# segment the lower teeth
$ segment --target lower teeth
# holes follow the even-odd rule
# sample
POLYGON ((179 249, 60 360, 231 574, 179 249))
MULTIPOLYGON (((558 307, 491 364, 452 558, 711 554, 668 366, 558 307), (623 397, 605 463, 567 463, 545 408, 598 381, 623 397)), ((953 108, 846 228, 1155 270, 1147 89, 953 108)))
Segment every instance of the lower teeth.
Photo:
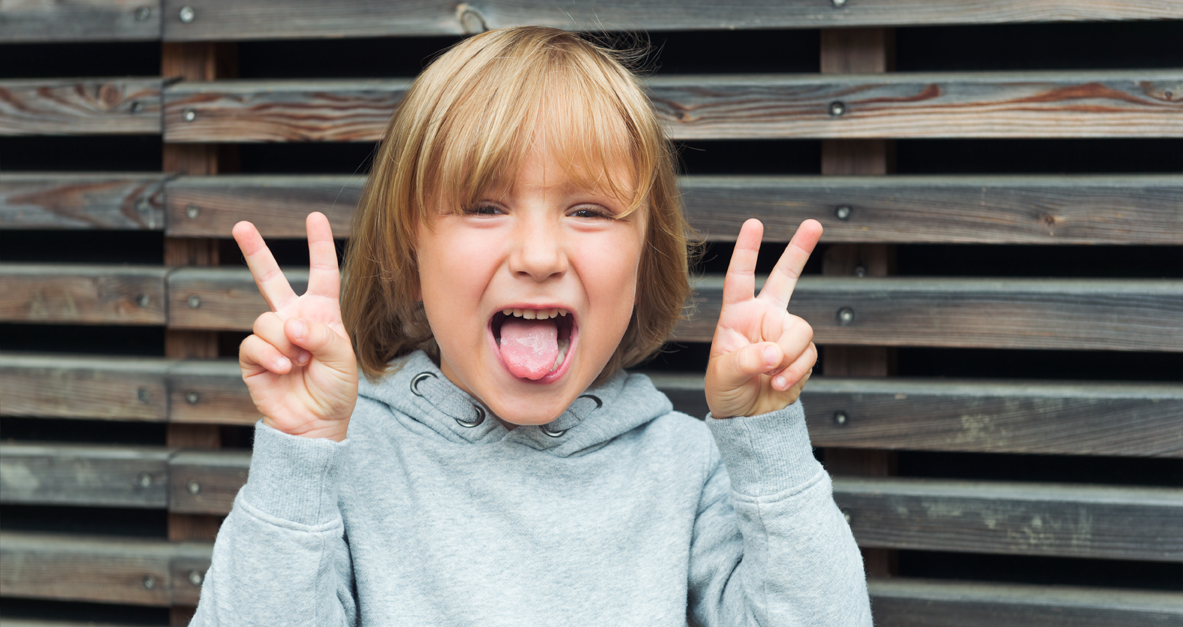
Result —
POLYGON ((558 354, 554 363, 550 370, 552 373, 562 365, 568 350, 570 343, 570 339, 561 339, 557 341, 558 349, 558 354))

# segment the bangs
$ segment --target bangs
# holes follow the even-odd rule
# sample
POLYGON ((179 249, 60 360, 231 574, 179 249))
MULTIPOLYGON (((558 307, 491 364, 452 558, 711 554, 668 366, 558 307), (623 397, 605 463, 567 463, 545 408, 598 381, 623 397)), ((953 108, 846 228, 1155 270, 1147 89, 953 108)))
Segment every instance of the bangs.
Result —
POLYGON ((564 167, 567 178, 586 190, 611 195, 627 208, 620 218, 642 207, 649 194, 655 171, 654 151, 664 146, 647 146, 643 140, 648 103, 634 79, 609 58, 611 53, 564 32, 547 41, 509 42, 477 51, 452 76, 435 108, 423 147, 426 158, 419 161, 415 194, 421 217, 436 211, 459 212, 489 194, 512 186, 522 165, 533 154, 548 150, 564 167))

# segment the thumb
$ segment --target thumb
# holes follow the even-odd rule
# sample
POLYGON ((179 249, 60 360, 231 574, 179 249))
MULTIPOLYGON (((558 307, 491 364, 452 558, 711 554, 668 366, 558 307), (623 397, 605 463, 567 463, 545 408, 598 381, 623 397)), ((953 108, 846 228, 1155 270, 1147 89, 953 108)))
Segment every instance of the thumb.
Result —
POLYGON ((317 360, 337 370, 348 371, 354 368, 355 358, 349 341, 324 324, 319 322, 300 318, 291 318, 285 321, 284 328, 285 335, 294 344, 309 351, 317 360))
POLYGON ((784 357, 782 349, 774 342, 763 342, 745 346, 737 350, 718 356, 712 365, 718 385, 724 390, 732 390, 742 387, 755 376, 767 373, 778 367, 784 357))

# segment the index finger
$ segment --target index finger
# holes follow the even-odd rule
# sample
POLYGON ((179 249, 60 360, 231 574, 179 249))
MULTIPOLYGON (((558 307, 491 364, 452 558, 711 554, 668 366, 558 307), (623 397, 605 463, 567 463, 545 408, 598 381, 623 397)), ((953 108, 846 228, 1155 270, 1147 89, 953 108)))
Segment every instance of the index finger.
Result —
POLYGON ((821 223, 811 219, 801 224, 783 253, 761 290, 759 298, 770 301, 782 309, 786 308, 800 276, 810 255, 821 237, 823 229, 821 223))
POLYGON ((723 306, 753 298, 755 287, 755 278, 754 274, 764 226, 758 219, 748 219, 742 226, 724 279, 723 298, 723 306))
POLYGON ((327 297, 335 300, 339 299, 340 279, 335 245, 332 235, 331 227, 326 216, 319 212, 313 212, 307 216, 306 224, 310 258, 310 270, 308 287, 306 293, 327 297))
POLYGON ((269 249, 252 223, 244 221, 236 224, 231 232, 243 253, 256 284, 272 311, 278 311, 297 297, 283 274, 269 249))

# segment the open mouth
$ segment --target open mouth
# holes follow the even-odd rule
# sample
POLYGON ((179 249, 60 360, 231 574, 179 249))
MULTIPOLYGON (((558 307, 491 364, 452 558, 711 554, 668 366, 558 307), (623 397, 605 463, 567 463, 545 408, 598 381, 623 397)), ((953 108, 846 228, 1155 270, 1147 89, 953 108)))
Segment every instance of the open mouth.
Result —
POLYGON ((562 308, 524 309, 512 308, 495 313, 489 323, 492 336, 502 360, 511 373, 518 378, 544 382, 560 375, 569 354, 576 332, 576 326, 573 314, 562 308))

